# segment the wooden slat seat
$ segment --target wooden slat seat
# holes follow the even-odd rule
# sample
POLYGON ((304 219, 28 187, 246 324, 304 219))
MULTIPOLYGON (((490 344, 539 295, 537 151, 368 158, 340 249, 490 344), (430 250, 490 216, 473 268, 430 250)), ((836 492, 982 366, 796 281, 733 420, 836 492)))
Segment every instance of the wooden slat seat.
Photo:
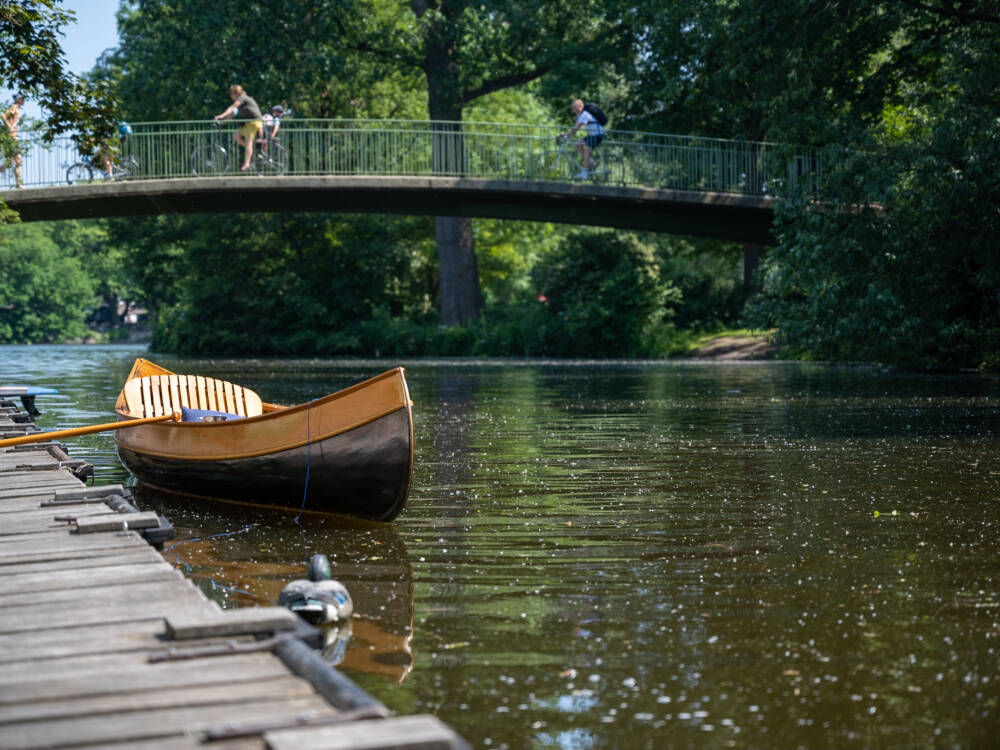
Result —
POLYGON ((245 417, 259 416, 262 412, 261 398, 253 391, 227 381, 202 376, 170 374, 146 376, 126 381, 123 391, 130 416, 137 418, 160 416, 178 411, 183 407, 224 412, 245 417))

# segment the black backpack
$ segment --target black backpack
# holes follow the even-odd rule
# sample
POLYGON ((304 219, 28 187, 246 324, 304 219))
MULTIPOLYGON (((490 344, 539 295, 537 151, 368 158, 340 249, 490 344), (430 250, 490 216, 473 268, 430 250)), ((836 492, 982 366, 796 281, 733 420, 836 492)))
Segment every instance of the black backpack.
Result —
POLYGON ((598 105, 592 102, 586 102, 584 105, 584 110, 594 117, 595 119, 602 127, 606 125, 608 121, 608 117, 598 105))

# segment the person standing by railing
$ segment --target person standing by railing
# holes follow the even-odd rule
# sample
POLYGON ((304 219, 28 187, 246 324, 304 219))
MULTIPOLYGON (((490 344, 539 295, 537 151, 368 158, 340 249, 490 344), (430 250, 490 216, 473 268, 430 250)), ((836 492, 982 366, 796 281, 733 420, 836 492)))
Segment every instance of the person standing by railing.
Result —
POLYGON ((240 85, 233 85, 228 89, 234 104, 229 106, 221 113, 215 116, 215 121, 226 120, 238 115, 249 120, 240 126, 235 136, 236 141, 244 147, 245 153, 241 171, 246 171, 249 167, 253 154, 254 140, 263 133, 263 119, 261 111, 256 101, 246 93, 240 85))
MULTIPOLYGON (((2 118, 14 141, 18 140, 19 123, 22 116, 21 108, 25 101, 24 95, 19 93, 14 98, 13 104, 3 113, 2 118)), ((22 156, 19 150, 0 167, 0 172, 4 171, 13 164, 16 188, 23 188, 22 175, 22 156)))
POLYGON ((591 162, 591 154, 604 138, 604 129, 598 120, 589 112, 585 108, 583 100, 577 99, 572 102, 571 107, 576 120, 572 128, 565 132, 563 136, 568 137, 573 134, 581 127, 585 127, 587 134, 582 143, 577 144, 577 148, 581 155, 583 163, 583 171, 576 175, 576 179, 588 179, 591 162))

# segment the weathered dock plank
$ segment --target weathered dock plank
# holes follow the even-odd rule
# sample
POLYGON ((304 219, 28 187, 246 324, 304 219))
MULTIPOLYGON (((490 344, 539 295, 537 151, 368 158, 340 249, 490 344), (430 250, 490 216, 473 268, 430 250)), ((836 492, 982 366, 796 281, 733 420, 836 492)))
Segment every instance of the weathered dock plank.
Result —
MULTIPOLYGON (((51 607, 53 611, 60 609, 73 610, 92 606, 94 598, 99 600, 102 608, 114 607, 123 610, 127 609, 134 615, 123 621, 135 622, 142 619, 143 608, 149 609, 150 602, 159 602, 158 607, 175 601, 181 610, 203 616, 209 609, 207 604, 195 603, 188 599, 188 582, 174 576, 139 582, 126 582, 119 585, 109 585, 98 589, 76 589, 72 588, 48 589, 43 591, 25 590, 0 594, 0 607, 11 610, 12 615, 16 614, 13 610, 18 607, 35 608, 42 606, 51 607), (44 598, 45 604, 40 606, 39 600, 44 598)), ((162 622, 162 617, 156 612, 149 618, 162 622)))
POLYGON ((31 638, 25 638, 22 633, 0 635, 0 684, 12 678, 13 672, 25 669, 30 676, 30 664, 36 665, 38 670, 64 670, 66 675, 102 668, 112 669, 124 665, 130 669, 137 660, 144 663, 148 662, 147 654, 168 645, 164 640, 162 623, 156 620, 118 622, 68 628, 52 628, 36 630, 31 638))
POLYGON ((96 567, 104 567, 125 566, 143 562, 154 562, 162 559, 161 554, 147 545, 137 548, 129 548, 114 555, 104 548, 84 551, 67 551, 63 553, 50 553, 46 555, 36 555, 36 560, 0 560, 3 575, 23 573, 56 571, 64 569, 83 570, 96 567))
POLYGON ((55 678, 18 679, 16 690, 0 678, 0 706, 46 701, 53 702, 65 698, 91 697, 157 690, 173 686, 187 686, 191 687, 224 684, 230 682, 266 680, 288 676, 288 669, 268 652, 235 655, 226 659, 188 660, 158 663, 142 670, 133 669, 124 671, 102 667, 87 671, 77 670, 70 674, 55 678))
POLYGON ((391 719, 379 722, 369 722, 335 726, 273 731, 266 734, 265 739, 270 750, 364 750, 368 749, 395 750, 460 750, 467 746, 438 719, 430 715, 416 715, 391 719))
POLYGON ((0 750, 15 750, 51 748, 68 748, 83 744, 114 741, 128 743, 134 740, 149 739, 189 733, 202 733, 212 728, 231 722, 268 721, 280 721, 305 713, 317 716, 335 716, 337 711, 316 695, 301 698, 281 700, 267 699, 256 701, 230 702, 131 712, 115 712, 89 716, 0 724, 0 750))
POLYGON ((134 688, 127 692, 117 691, 109 694, 50 697, 41 697, 33 701, 22 701, 15 704, 0 705, 0 725, 18 722, 53 720, 199 706, 208 704, 223 705, 228 703, 288 699, 304 699, 315 696, 311 685, 300 678, 289 675, 285 674, 258 677, 253 680, 234 681, 230 677, 220 684, 191 684, 163 683, 143 689, 134 688))
POLYGON ((179 579, 179 572, 165 561, 161 560, 134 564, 129 566, 112 566, 100 568, 78 569, 65 569, 31 573, 5 573, 0 580, 0 597, 6 594, 22 592, 43 592, 70 589, 81 594, 81 598, 100 597, 105 587, 120 586, 126 584, 179 579))
MULTIPOLYGON (((85 462, 70 460, 61 444, 0 449, 0 749, 78 748, 187 750, 208 745, 215 750, 277 750, 288 747, 363 749, 464 750, 468 747, 453 731, 432 717, 386 718, 390 712, 327 664, 299 638, 317 641, 317 633, 286 610, 274 608, 222 610, 150 546, 139 527, 148 525, 171 532, 154 513, 141 513, 122 500, 129 493, 119 486, 87 488, 79 477, 85 462)), ((24 434, 35 429, 23 416, 0 404, 0 433, 24 434)))
POLYGON ((58 555, 73 555, 87 551, 129 550, 137 547, 135 531, 121 536, 109 534, 81 536, 74 540, 74 544, 69 549, 65 543, 67 532, 56 531, 50 534, 46 533, 31 534, 20 538, 0 539, 0 565, 10 562, 43 559, 49 554, 58 555))
MULTIPOLYGON (((41 604, 33 607, 11 608, 10 613, 0 611, 0 633, 27 632, 47 626, 67 628, 77 626, 148 620, 162 622, 162 613, 150 609, 150 601, 145 598, 142 602, 118 603, 112 608, 103 608, 98 601, 94 607, 72 606, 62 602, 50 604, 41 604)), ((178 613, 197 614, 203 611, 204 605, 195 601, 174 599, 164 603, 178 613)))

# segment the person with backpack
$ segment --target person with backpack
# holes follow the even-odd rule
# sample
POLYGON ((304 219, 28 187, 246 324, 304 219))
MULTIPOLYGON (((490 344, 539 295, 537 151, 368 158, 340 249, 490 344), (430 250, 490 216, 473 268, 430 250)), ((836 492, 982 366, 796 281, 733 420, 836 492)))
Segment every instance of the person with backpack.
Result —
POLYGON ((582 99, 577 99, 572 102, 572 111, 576 118, 575 123, 571 129, 562 134, 567 138, 583 126, 586 130, 587 135, 576 145, 583 162, 583 170, 574 177, 578 179, 588 179, 590 175, 591 153, 599 146, 604 136, 604 125, 608 121, 603 112, 594 104, 585 104, 582 99))

